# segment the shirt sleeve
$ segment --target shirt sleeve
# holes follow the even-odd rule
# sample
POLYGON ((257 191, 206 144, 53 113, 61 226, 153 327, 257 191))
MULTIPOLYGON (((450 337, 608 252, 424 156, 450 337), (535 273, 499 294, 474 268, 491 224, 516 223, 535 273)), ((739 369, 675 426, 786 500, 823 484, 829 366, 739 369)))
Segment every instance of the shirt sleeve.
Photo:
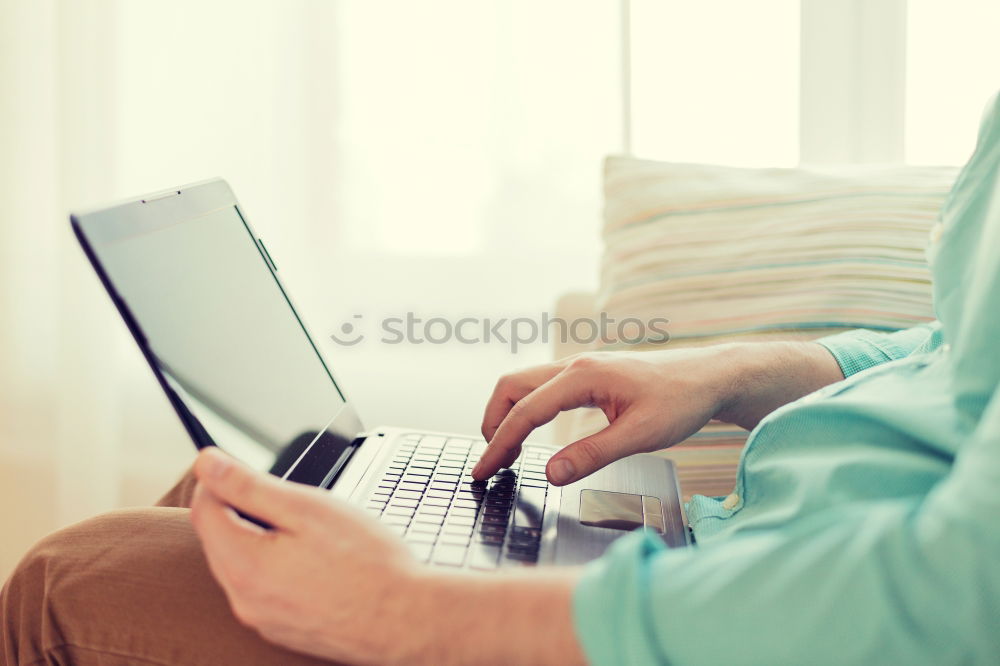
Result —
POLYGON ((753 664, 890 663, 923 664, 958 663, 995 663, 1000 644, 995 618, 1000 617, 1000 444, 1000 400, 994 395, 971 439, 962 446, 949 475, 926 496, 852 503, 791 523, 786 529, 731 537, 693 548, 668 550, 650 536, 638 533, 619 540, 603 558, 589 565, 574 595, 575 624, 583 647, 593 663, 753 664))
POLYGON ((930 351, 940 345, 942 339, 940 322, 934 321, 890 333, 878 332, 866 329, 857 329, 821 338, 815 341, 830 351, 837 361, 845 378, 874 366, 908 356, 912 353, 930 351))

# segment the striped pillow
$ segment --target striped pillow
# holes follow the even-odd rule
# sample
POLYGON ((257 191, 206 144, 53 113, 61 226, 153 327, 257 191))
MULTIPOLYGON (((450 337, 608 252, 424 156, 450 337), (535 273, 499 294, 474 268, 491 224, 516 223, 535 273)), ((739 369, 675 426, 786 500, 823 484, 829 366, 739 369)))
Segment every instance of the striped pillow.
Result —
MULTIPOLYGON (((939 167, 863 167, 833 170, 781 169, 746 169, 704 165, 663 163, 624 157, 609 157, 605 163, 605 247, 597 309, 618 321, 632 316, 644 321, 657 317, 669 318, 670 348, 734 340, 807 339, 854 328, 894 330, 933 319, 930 275, 924 254, 928 232, 958 171, 939 167)), ((714 422, 685 442, 664 453, 677 461, 685 494, 723 495, 730 492, 746 431, 714 422)), ((663 347, 663 342, 650 339, 636 345, 618 341, 595 348, 637 350, 663 347)), ((577 435, 603 427, 603 413, 578 418, 577 435)))

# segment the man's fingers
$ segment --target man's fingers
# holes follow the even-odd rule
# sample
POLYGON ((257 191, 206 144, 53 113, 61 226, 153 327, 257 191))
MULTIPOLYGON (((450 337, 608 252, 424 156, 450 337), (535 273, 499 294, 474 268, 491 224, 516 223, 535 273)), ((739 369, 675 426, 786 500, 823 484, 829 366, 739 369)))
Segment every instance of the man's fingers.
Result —
POLYGON ((473 474, 476 479, 486 478, 494 474, 502 465, 511 463, 519 453, 521 444, 534 429, 550 421, 562 411, 589 404, 591 400, 591 392, 586 384, 564 374, 558 374, 523 398, 511 409, 496 431, 473 474))
POLYGON ((485 409, 481 430, 483 437, 488 441, 492 440, 497 429, 512 407, 519 401, 538 387, 548 381, 562 370, 565 365, 561 362, 529 368, 501 377, 497 383, 485 409))
POLYGON ((561 486, 578 480, 625 456, 642 450, 642 442, 637 439, 636 429, 628 424, 626 420, 618 420, 600 431, 568 445, 552 457, 547 464, 546 471, 548 480, 554 485, 561 486))
POLYGON ((263 520, 281 530, 296 531, 306 523, 308 510, 312 502, 316 501, 307 488, 293 483, 281 481, 270 475, 253 471, 215 447, 206 447, 199 455, 194 468, 195 474, 206 489, 223 502, 246 514, 263 520))
POLYGON ((510 468, 521 454, 521 447, 517 446, 516 448, 508 452, 506 456, 499 460, 497 469, 506 468, 510 468))

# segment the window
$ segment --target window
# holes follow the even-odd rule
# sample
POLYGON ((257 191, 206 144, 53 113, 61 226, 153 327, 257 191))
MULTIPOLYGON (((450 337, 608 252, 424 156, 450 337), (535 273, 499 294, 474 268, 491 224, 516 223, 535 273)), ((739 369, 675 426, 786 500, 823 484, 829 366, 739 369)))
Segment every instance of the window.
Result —
POLYGON ((799 1, 793 0, 722 1, 695 3, 678 0, 631 0, 631 45, 633 150, 638 156, 672 161, 711 162, 745 166, 794 166, 799 157, 799 1))
POLYGON ((516 257, 521 254, 573 250, 594 256, 597 243, 601 159, 620 145, 618 6, 615 2, 581 3, 568 0, 483 2, 429 0, 418 3, 342 2, 339 6, 339 96, 337 130, 343 149, 339 187, 347 229, 346 245, 360 251, 408 255, 516 257))
POLYGON ((905 150, 907 163, 962 164, 968 159, 973 147, 980 114, 989 97, 1000 88, 1000 42, 995 35, 1000 22, 1000 3, 981 0, 909 0, 907 21, 906 132, 905 150))

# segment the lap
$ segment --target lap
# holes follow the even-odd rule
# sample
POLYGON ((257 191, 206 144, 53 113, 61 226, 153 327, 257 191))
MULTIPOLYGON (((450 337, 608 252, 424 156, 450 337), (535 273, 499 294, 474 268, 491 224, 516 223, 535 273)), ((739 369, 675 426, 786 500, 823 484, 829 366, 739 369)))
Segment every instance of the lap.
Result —
POLYGON ((167 664, 318 664, 323 662, 283 650, 267 642, 234 619, 223 592, 212 577, 188 517, 187 508, 157 507, 115 511, 61 530, 38 543, 23 560, 0 594, 0 628, 3 632, 1 654, 11 664, 41 662, 87 664, 146 663, 167 664))

